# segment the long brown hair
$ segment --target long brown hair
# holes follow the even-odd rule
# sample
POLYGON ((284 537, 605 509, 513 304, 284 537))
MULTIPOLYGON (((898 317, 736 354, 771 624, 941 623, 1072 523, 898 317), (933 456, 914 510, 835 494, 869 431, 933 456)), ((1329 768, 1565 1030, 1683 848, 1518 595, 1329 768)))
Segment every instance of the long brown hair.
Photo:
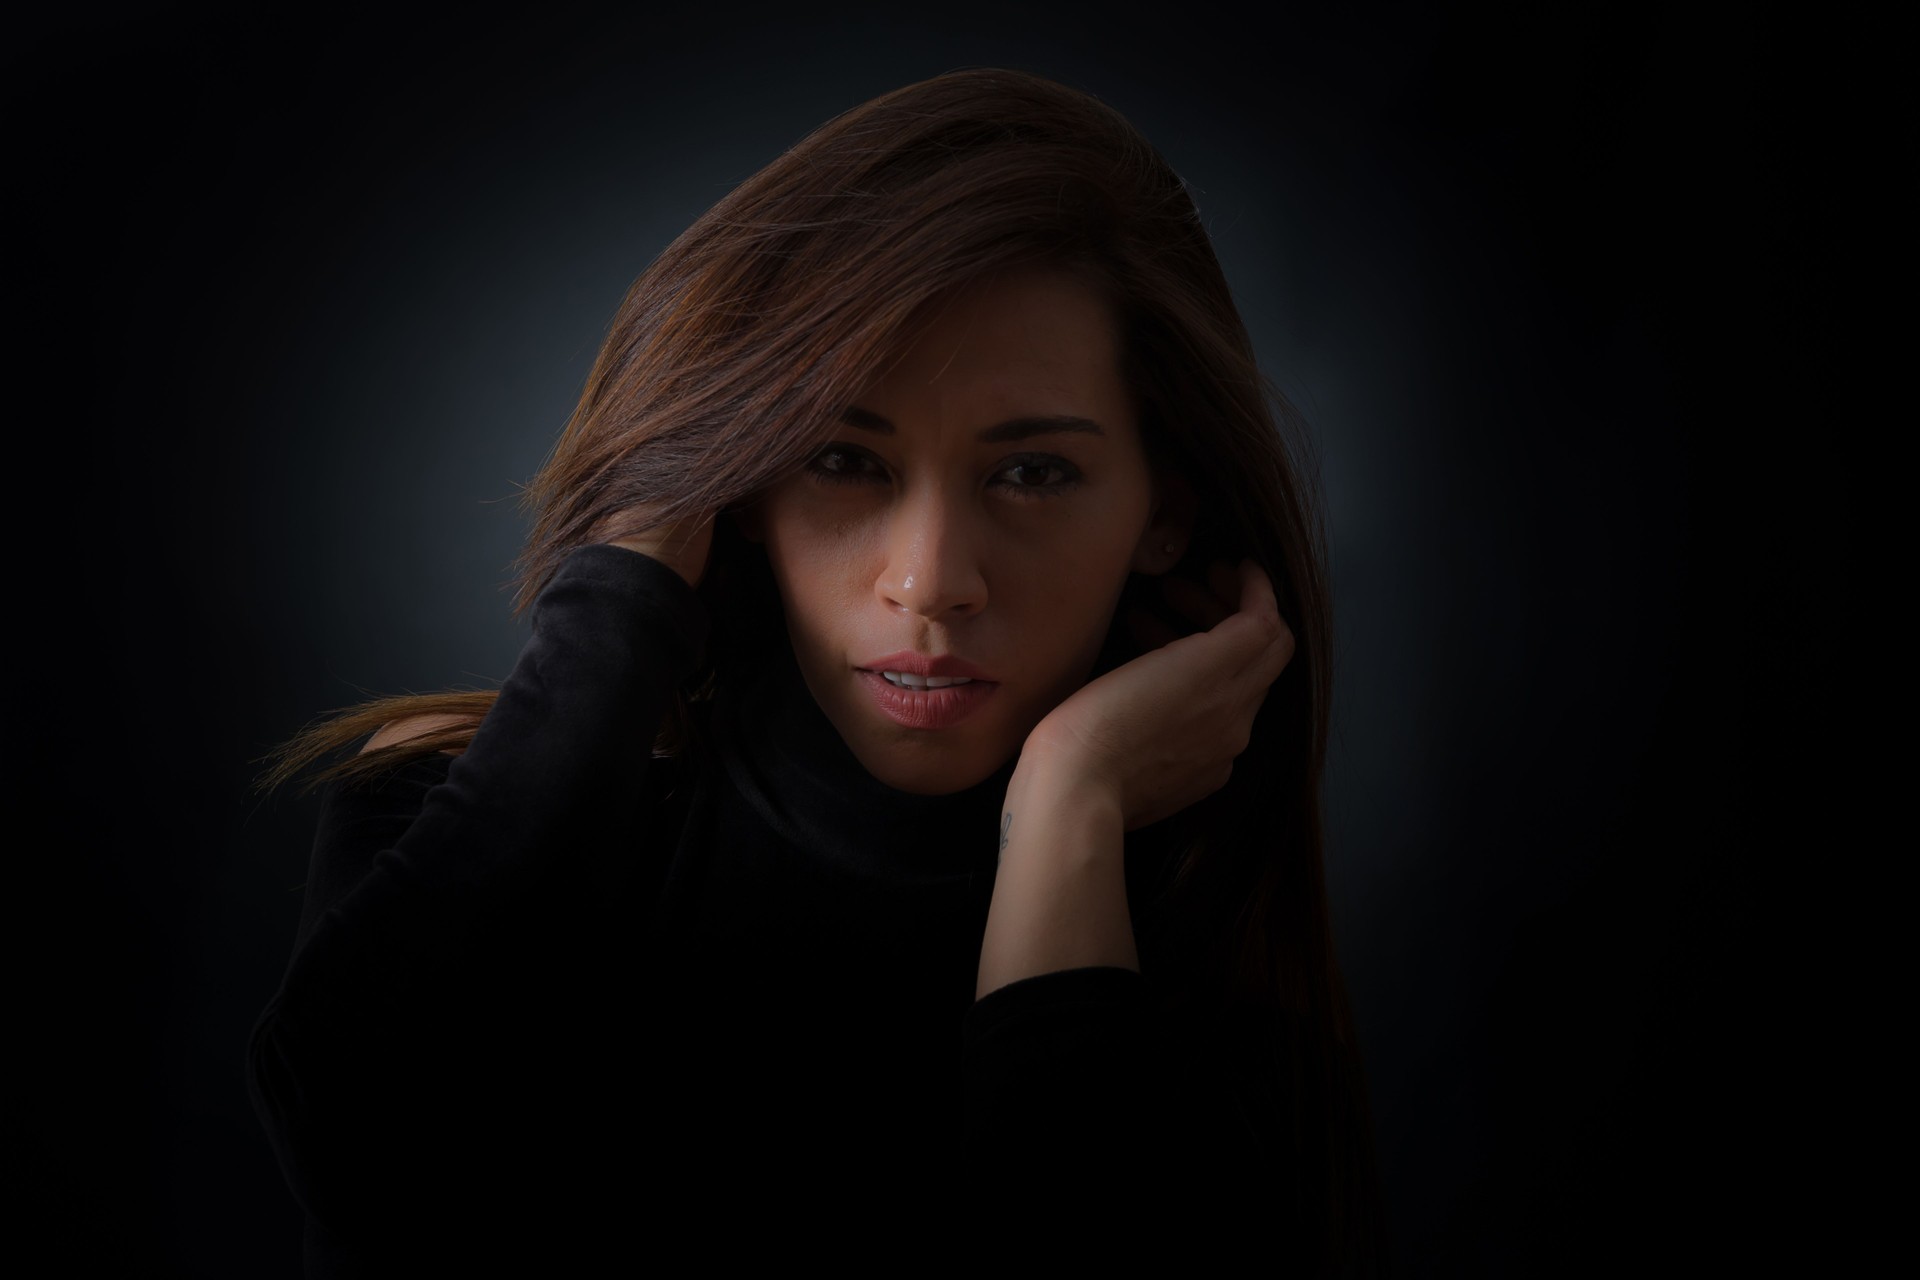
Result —
MULTIPOLYGON (((1102 288, 1124 320, 1126 375, 1137 397, 1142 435, 1155 465, 1179 471, 1200 495, 1201 523, 1177 573, 1249 554, 1268 571, 1298 649, 1269 694, 1227 787, 1164 826, 1179 855, 1155 909, 1136 921, 1143 964, 1156 955, 1195 1003, 1260 1012, 1235 1024, 1273 1028, 1274 1075, 1253 1087, 1306 1159, 1300 1205, 1334 1270, 1372 1269, 1377 1215, 1370 1132, 1323 888, 1321 783, 1329 725, 1331 624, 1315 465, 1299 415, 1262 371, 1193 199, 1180 177, 1126 118, 1091 95, 1027 72, 966 68, 892 91, 829 120, 712 207, 661 253, 628 290, 565 431, 523 497, 534 527, 516 566, 515 616, 524 612, 570 550, 747 503, 801 466, 932 302, 1001 268, 1040 263, 1071 269, 1102 288)), ((470 739, 496 694, 482 690, 378 698, 309 727, 278 750, 260 786, 274 788, 390 721, 429 713, 450 718, 446 728, 329 763, 309 780, 353 783, 470 739)), ((662 756, 695 747, 690 708, 738 669, 778 608, 760 549, 720 520, 700 593, 715 619, 708 666, 682 689, 654 747, 662 756)), ((1134 656, 1116 624, 1111 661, 1134 656)))

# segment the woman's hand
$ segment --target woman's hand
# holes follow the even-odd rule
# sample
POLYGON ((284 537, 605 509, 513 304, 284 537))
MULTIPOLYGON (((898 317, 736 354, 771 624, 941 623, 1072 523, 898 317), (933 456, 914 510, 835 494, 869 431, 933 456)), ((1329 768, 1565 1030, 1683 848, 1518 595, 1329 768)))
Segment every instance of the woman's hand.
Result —
POLYGON ((610 544, 638 552, 660 561, 676 571, 691 586, 697 587, 708 563, 713 537, 713 514, 709 513, 699 518, 687 520, 630 538, 610 540, 610 544))
POLYGON ((1279 616, 1271 582, 1250 559, 1235 574, 1220 564, 1210 573, 1211 589, 1183 579, 1162 578, 1162 592, 1201 631, 1182 637, 1146 616, 1130 620, 1147 653, 1088 683, 1053 710, 1030 732, 1008 788, 1001 829, 1001 854, 983 940, 976 989, 977 999, 1024 977, 1079 967, 1140 968, 1125 890, 1123 833, 1175 814, 1225 785, 1270 686, 1295 652, 1293 633, 1279 616))
POLYGON ((1269 577, 1249 558, 1234 572, 1219 562, 1209 571, 1211 590, 1185 578, 1162 577, 1162 592, 1202 630, 1180 638, 1162 623, 1138 613, 1129 621, 1150 651, 1088 683, 1046 716, 1027 738, 1019 767, 1065 771, 1066 778, 1107 790, 1119 804, 1127 831, 1144 827, 1180 811, 1226 785, 1234 759, 1248 747, 1253 721, 1269 690, 1296 650, 1293 632, 1279 614, 1269 577))

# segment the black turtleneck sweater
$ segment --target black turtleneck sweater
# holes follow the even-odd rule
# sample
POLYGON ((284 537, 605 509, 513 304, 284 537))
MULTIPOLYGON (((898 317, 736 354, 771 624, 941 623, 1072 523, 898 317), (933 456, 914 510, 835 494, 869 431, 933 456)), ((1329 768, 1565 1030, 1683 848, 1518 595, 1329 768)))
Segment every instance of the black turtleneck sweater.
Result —
MULTIPOLYGON (((998 818, 1014 762, 970 790, 937 798, 894 791, 865 772, 807 691, 791 656, 698 707, 698 752, 654 759, 650 749, 675 687, 695 670, 710 628, 702 599, 663 563, 619 547, 575 549, 534 602, 532 635, 464 754, 414 760, 376 786, 326 787, 293 960, 252 1036, 248 1073, 255 1106, 307 1218, 308 1275, 429 1274, 653 1255, 674 1239, 725 1253, 779 1249, 796 1231, 830 1239, 954 1240, 960 1224, 1041 1220, 1080 1205, 1085 1229, 1109 1231, 1165 1209, 1168 1191, 1233 1181, 1278 1195, 1287 1175, 1277 1136, 1240 1119, 1200 1038, 1152 1013, 1147 974, 1101 966, 1031 976, 975 1000, 976 968, 995 876, 998 818)), ((1130 900, 1162 854, 1134 832, 1127 851, 1130 900)))

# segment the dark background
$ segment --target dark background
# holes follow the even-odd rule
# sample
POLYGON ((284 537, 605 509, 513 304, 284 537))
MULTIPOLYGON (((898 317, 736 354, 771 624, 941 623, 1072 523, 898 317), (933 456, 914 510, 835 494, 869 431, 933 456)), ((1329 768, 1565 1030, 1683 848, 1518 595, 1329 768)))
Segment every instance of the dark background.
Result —
POLYGON ((1193 186, 1266 367, 1307 413, 1322 452, 1340 635, 1328 875, 1372 1085, 1397 1257, 1409 1274, 1554 1272, 1639 1259, 1771 1254, 1797 1225, 1777 1210, 1812 1136, 1777 1023, 1807 1002, 1806 945, 1775 927, 1769 904, 1781 852, 1826 835, 1823 711, 1835 678, 1811 646, 1849 614, 1837 576, 1851 533, 1839 506, 1837 250, 1850 222, 1847 83, 1824 36, 1732 12, 1375 6, 1337 19, 1282 4, 1266 25, 1203 3, 1154 11, 1151 26, 1105 13, 976 5, 914 18, 886 5, 803 18, 711 5, 645 15, 560 5, 510 23, 172 7, 32 20, 4 54, 12 133, 16 654, 20 896, 14 903, 9 1205, 73 1256, 154 1274, 297 1275, 300 1217, 246 1102, 245 1038, 288 958, 315 809, 310 799, 249 793, 261 754, 314 716, 372 693, 492 684, 524 639, 502 588, 525 527, 513 501, 556 437, 625 286, 697 214, 820 122, 883 91, 963 65, 1018 66, 1088 89, 1130 116, 1193 186))

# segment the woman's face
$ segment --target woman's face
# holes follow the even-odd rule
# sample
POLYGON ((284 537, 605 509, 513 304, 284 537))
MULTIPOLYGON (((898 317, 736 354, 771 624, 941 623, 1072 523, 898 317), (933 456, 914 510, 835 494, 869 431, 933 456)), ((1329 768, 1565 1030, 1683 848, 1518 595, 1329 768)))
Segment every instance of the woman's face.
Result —
POLYGON ((1026 267, 962 291, 909 339, 903 358, 857 399, 806 467, 738 514, 745 536, 764 543, 801 671, 816 701, 868 772, 908 793, 947 794, 983 781, 1017 753, 1033 726, 1090 678, 1129 572, 1165 573, 1189 530, 1191 513, 1174 514, 1148 464, 1122 373, 1118 320, 1093 288, 1059 271, 1026 267), (928 672, 937 686, 949 674, 972 675, 972 683, 928 688, 928 672))

